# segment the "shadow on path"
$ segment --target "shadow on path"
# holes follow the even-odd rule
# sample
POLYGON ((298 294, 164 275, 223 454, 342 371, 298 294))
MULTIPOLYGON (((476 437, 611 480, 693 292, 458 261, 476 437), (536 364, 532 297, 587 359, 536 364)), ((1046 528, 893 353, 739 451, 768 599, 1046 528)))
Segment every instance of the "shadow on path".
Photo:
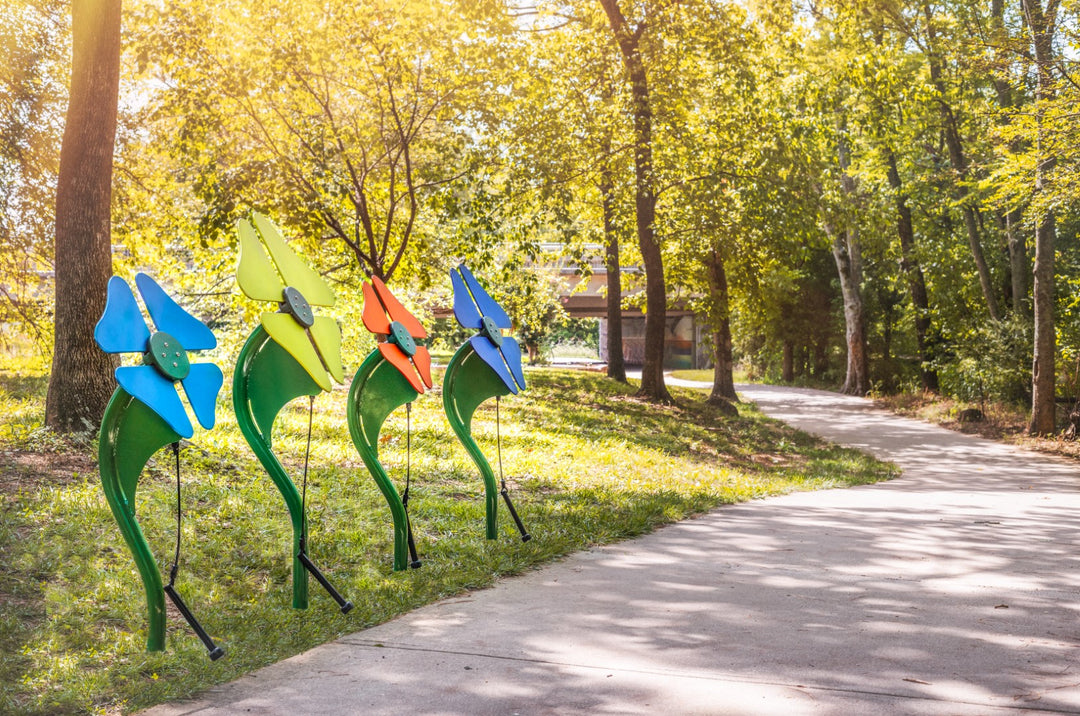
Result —
POLYGON ((1069 463, 890 415, 859 399, 817 391, 740 385, 744 398, 757 402, 765 413, 835 441, 861 448, 901 466, 904 475, 891 482, 849 489, 802 493, 726 507, 643 538, 577 555, 564 562, 462 598, 448 600, 262 670, 193 701, 158 707, 151 714, 299 713, 564 714, 982 714, 1028 712, 1080 713, 1080 668, 1077 664, 1080 605, 1080 469, 1069 463))

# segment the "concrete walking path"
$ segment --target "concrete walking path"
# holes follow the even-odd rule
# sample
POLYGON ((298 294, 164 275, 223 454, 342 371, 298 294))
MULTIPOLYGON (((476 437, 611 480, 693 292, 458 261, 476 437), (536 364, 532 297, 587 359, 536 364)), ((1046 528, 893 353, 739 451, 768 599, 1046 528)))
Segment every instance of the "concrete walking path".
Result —
POLYGON ((800 493, 726 507, 635 540, 594 549, 480 592, 438 603, 268 667, 188 701, 151 708, 151 716, 246 714, 845 714, 947 714, 1080 713, 1080 465, 981 440, 875 410, 867 400, 810 390, 764 386, 740 386, 740 393, 768 414, 834 441, 858 447, 902 466, 903 476, 887 483, 850 489, 800 493))

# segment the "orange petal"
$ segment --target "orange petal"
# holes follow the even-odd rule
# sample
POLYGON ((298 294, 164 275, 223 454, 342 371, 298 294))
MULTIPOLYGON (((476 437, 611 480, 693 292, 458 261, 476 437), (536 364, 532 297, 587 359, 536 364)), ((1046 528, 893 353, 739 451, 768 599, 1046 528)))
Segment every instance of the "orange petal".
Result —
POLYGON ((427 333, 422 325, 390 292, 383 282, 377 277, 372 277, 371 281, 391 320, 400 322, 414 339, 426 338, 427 333))
POLYGON ((431 370, 431 357, 428 349, 424 346, 417 346, 416 351, 412 359, 420 376, 424 383, 428 388, 432 387, 431 370))
POLYGON ((364 307, 362 313, 362 320, 366 328, 373 333, 385 335, 390 334, 390 323, 383 306, 377 297, 370 283, 364 282, 362 287, 364 299, 364 307))
POLYGON ((390 363, 394 365, 416 391, 422 394, 425 388, 417 376, 409 357, 395 344, 384 342, 378 344, 378 348, 383 357, 390 363))

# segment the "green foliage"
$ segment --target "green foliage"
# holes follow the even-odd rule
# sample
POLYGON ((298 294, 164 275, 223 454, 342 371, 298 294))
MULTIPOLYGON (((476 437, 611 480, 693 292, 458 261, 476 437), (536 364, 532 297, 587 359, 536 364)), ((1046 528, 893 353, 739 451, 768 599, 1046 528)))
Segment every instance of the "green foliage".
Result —
MULTIPOLYGON (((788 350, 797 378, 839 384, 845 365, 843 306, 825 227, 857 231, 863 259, 862 289, 873 380, 885 390, 913 384, 925 357, 945 375, 943 389, 960 396, 984 389, 1009 400, 1021 394, 1027 356, 1014 356, 1004 375, 986 375, 984 348, 1025 350, 1014 322, 1030 323, 1033 231, 1040 217, 1053 210, 1059 229, 1057 280, 1058 375, 1071 382, 1080 335, 1075 296, 1080 274, 1073 238, 1080 229, 1080 159, 1075 75, 1080 5, 1060 3, 1051 89, 1038 97, 1030 31, 1016 2, 814 2, 620 2, 631 23, 652 16, 640 48, 650 79, 657 222, 671 304, 689 304, 706 324, 731 317, 736 354, 758 375, 779 376, 788 350), (730 286, 726 300, 712 293, 705 264, 711 254, 722 257, 730 286), (912 210, 912 247, 898 240, 899 202, 912 210), (914 305, 910 265, 923 272, 928 307, 914 305), (1053 159, 1035 189, 1037 161, 1053 159), (918 325, 929 331, 920 356, 918 325)), ((360 306, 358 283, 368 273, 393 274, 392 288, 422 314, 450 305, 445 272, 460 259, 503 284, 556 243, 568 265, 582 264, 612 237, 620 240, 623 266, 641 263, 634 242, 633 107, 622 58, 596 0, 541 2, 514 10, 495 2, 445 1, 182 0, 166 3, 125 2, 124 61, 113 214, 114 269, 123 276, 148 268, 225 337, 218 355, 231 356, 257 310, 234 290, 235 219, 252 207, 265 210, 334 283, 347 328, 360 306)), ((68 4, 59 0, 9 0, 0 14, 0 342, 29 338, 40 349, 51 342, 52 201, 70 51, 68 4)), ((544 286, 527 278, 504 294, 526 343, 542 356, 563 321, 544 286)), ((641 275, 626 275, 626 305, 641 305, 641 275)), ((371 345, 366 337, 346 341, 347 362, 355 363, 371 345)), ((462 336, 436 330, 449 346, 462 336)))
POLYGON ((599 328, 597 319, 585 318, 567 318, 553 329, 550 340, 554 345, 570 345, 579 346, 595 351, 599 351, 599 328))
POLYGON ((0 5, 0 344, 10 344, 24 334, 33 338, 38 350, 49 351, 52 341, 50 281, 55 198, 63 109, 67 90, 70 38, 66 29, 67 4, 58 0, 11 0, 0 5))
MULTIPOLYGON (((316 400, 308 496, 312 556, 357 607, 344 618, 314 583, 311 607, 304 613, 291 609, 289 530, 278 493, 247 449, 229 413, 220 410, 217 429, 199 433, 183 450, 183 556, 178 588, 202 623, 229 652, 224 660, 209 662, 200 643, 179 619, 170 619, 166 653, 146 654, 144 600, 133 564, 106 505, 87 447, 48 455, 22 431, 6 427, 41 413, 41 384, 16 375, 0 374, 0 406, 5 408, 0 440, 0 547, 5 557, 0 576, 0 649, 0 712, 17 713, 125 712, 194 693, 300 651, 444 597, 479 588, 570 552, 636 535, 722 504, 790 491, 858 484, 891 477, 895 470, 855 451, 833 447, 763 417, 745 403, 738 419, 723 418, 694 391, 676 392, 683 407, 656 407, 631 398, 632 388, 584 372, 530 371, 530 390, 501 405, 502 454, 515 502, 534 538, 523 545, 503 513, 499 541, 483 540, 483 485, 465 452, 457 448, 437 400, 419 400, 413 409, 411 513, 424 568, 393 574, 390 513, 352 446, 342 419, 344 390, 316 400)), ((175 486, 169 458, 163 453, 150 464, 140 482, 137 513, 159 564, 168 566, 173 542, 175 486)), ((282 411, 274 446, 294 475, 301 467, 308 418, 302 400, 282 411)), ((385 424, 379 451, 393 479, 401 481, 405 466, 405 416, 401 410, 385 424)), ((494 404, 486 404, 477 412, 473 432, 488 455, 495 450, 494 404)))
POLYGON ((1013 320, 1009 322, 982 324, 951 340, 952 354, 939 365, 943 391, 962 400, 984 403, 989 400, 998 400, 1015 404, 1030 403, 1032 335, 1030 325, 1023 321, 1013 320))
POLYGON ((545 275, 533 270, 516 270, 509 265, 501 273, 499 281, 493 283, 490 293, 505 309, 514 323, 513 333, 517 336, 531 363, 538 363, 543 351, 550 348, 556 329, 566 321, 566 315, 559 300, 558 284, 551 282, 545 275))

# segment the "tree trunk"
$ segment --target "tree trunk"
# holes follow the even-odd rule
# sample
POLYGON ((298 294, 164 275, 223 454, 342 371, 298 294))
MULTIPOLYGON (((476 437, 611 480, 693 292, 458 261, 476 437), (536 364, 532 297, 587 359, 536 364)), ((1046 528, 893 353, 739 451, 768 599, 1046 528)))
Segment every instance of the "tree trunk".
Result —
POLYGON ((792 383, 795 377, 794 362, 794 342, 790 339, 784 339, 782 347, 782 381, 786 383, 792 383))
MULTIPOLYGON (((841 390, 845 394, 863 395, 869 391, 869 367, 864 308, 861 293, 862 272, 861 255, 857 229, 853 227, 844 228, 843 232, 836 231, 829 222, 824 222, 823 227, 831 242, 831 248, 837 268, 844 304, 845 330, 847 353, 846 377, 841 390)), ((854 202, 856 191, 854 180, 847 172, 850 163, 847 143, 842 133, 838 139, 838 161, 841 172, 840 179, 844 195, 854 202)))
POLYGON ((859 272, 857 253, 850 250, 858 247, 857 231, 849 230, 842 233, 834 231, 831 226, 826 225, 825 229, 832 241, 832 251, 837 268, 844 304, 845 331, 847 350, 847 364, 845 381, 840 391, 846 394, 865 395, 869 390, 869 369, 864 310, 858 278, 859 272))
MULTIPOLYGON (((1031 314, 1030 305, 1027 298, 1027 273, 1031 270, 1027 258, 1027 247, 1024 234, 1020 229, 1022 213, 1019 207, 998 214, 998 223, 1005 238, 1005 244, 1009 252, 1009 290, 1013 315, 1028 319, 1031 314)), ((990 44, 1003 48, 1009 48, 1009 30, 1004 25, 1005 0, 990 0, 990 27, 996 35, 991 37, 990 44)), ((1013 84, 996 72, 994 82, 994 91, 998 99, 998 107, 1007 110, 1013 107, 1013 84)), ((1012 62, 1007 50, 995 50, 995 62, 1001 64, 1012 62)), ((1019 139, 1012 139, 1008 145, 1011 150, 1017 152, 1021 150, 1023 142, 1019 139)))
POLYGON ((983 254, 975 209, 967 203, 968 199, 968 193, 965 187, 961 186, 957 189, 960 200, 963 204, 963 216, 970 250, 975 262, 981 288, 990 318, 995 321, 1000 320, 1001 316, 988 265, 983 254))
POLYGON ((707 266, 713 318, 714 376, 712 390, 708 399, 708 403, 727 402, 739 402, 734 386, 732 342, 730 327, 730 310, 728 286, 723 258, 717 251, 713 250, 707 260, 707 266))
POLYGON ((828 348, 827 338, 822 337, 813 346, 814 365, 813 374, 815 378, 821 378, 825 376, 829 369, 828 348))
MULTIPOLYGON (((1056 431, 1056 343, 1054 310, 1054 249, 1056 226, 1054 214, 1048 212, 1042 219, 1036 229, 1036 241, 1033 291, 1034 301, 1034 347, 1032 373, 1032 412, 1029 429, 1032 434, 1047 435, 1056 431)), ((1044 172, 1049 169, 1044 165, 1037 171, 1036 188, 1040 191, 1044 172)))
POLYGON ((614 211, 614 186, 610 167, 605 167, 602 173, 600 188, 602 198, 605 244, 605 258, 607 285, 606 308, 608 328, 606 339, 608 357, 607 376, 622 383, 627 383, 624 363, 622 329, 621 288, 621 270, 619 250, 619 240, 615 226, 614 211))
POLYGON ((73 54, 69 104, 61 148, 56 203, 55 278, 55 329, 53 362, 46 402, 46 424, 59 431, 81 431, 98 426, 115 384, 112 376, 114 360, 98 348, 93 337, 94 326, 104 310, 107 283, 111 273, 110 209, 112 165, 117 116, 120 55, 121 0, 74 0, 72 4, 73 54))
POLYGON ((989 315, 995 321, 1000 320, 1000 312, 989 269, 982 248, 976 209, 970 201, 966 182, 968 178, 968 167, 959 130, 957 117, 949 103, 939 58, 936 53, 936 33, 929 4, 923 4, 927 27, 928 50, 927 54, 931 79, 938 93, 939 112, 942 119, 942 128, 951 166, 957 174, 956 190, 958 202, 961 206, 969 247, 973 257, 989 315))
POLYGON ((1012 300, 1012 309, 1015 315, 1022 317, 1027 317, 1031 315, 1026 278, 1030 269, 1024 236, 1020 229, 1021 219, 1021 211, 1017 209, 1005 213, 1002 217, 1007 240, 1009 257, 1012 300))
POLYGON ((917 346, 920 362, 920 371, 923 390, 935 393, 940 392, 938 375, 932 364, 933 356, 931 333, 932 329, 925 278, 920 265, 915 255, 914 234, 911 210, 907 203, 907 196, 903 191, 894 153, 890 149, 886 155, 888 180, 893 190, 897 214, 897 229, 901 250, 901 270, 906 277, 915 315, 915 323, 917 346))
MULTIPOLYGON (((1056 428, 1056 343, 1054 313, 1054 247, 1056 232, 1056 217, 1050 210, 1038 220, 1035 236, 1035 261, 1033 274, 1034 344, 1032 376, 1033 400, 1029 431, 1034 434, 1052 434, 1056 428)), ((1048 3, 1047 14, 1043 12, 1041 0, 1022 0, 1022 6, 1032 38, 1038 71, 1038 83, 1036 96, 1037 152, 1035 191, 1036 197, 1046 189, 1047 176, 1054 166, 1055 158, 1046 147, 1045 103, 1053 98, 1053 51, 1052 46, 1057 4, 1052 0, 1048 3)))
POLYGON ((671 398, 664 383, 663 363, 666 323, 666 293, 661 252, 655 238, 655 199, 652 153, 652 115, 647 74, 639 46, 640 38, 646 27, 643 22, 632 31, 616 0, 599 0, 607 16, 627 70, 633 102, 635 178, 635 210, 638 241, 646 278, 646 307, 644 360, 641 383, 638 395, 650 400, 669 402, 671 398))
MULTIPOLYGON (((998 222, 1006 238, 1009 261, 1009 285, 1011 296, 1011 309, 1014 316, 1026 318, 1031 314, 1027 293, 1028 287, 1026 278, 1030 269, 1026 248, 1026 241, 1020 228, 1022 213, 1018 207, 998 214, 998 222)), ((991 27, 997 36, 991 42, 997 46, 1007 47, 1008 32, 1003 20, 1005 0, 991 0, 991 27)), ((1004 110, 1014 107, 1012 83, 999 74, 995 72, 993 83, 999 107, 1004 110)), ((997 63, 1006 63, 1011 60, 1005 51, 995 51, 997 63)), ((1010 149, 1019 152, 1022 143, 1015 139, 1010 142, 1010 149)))

